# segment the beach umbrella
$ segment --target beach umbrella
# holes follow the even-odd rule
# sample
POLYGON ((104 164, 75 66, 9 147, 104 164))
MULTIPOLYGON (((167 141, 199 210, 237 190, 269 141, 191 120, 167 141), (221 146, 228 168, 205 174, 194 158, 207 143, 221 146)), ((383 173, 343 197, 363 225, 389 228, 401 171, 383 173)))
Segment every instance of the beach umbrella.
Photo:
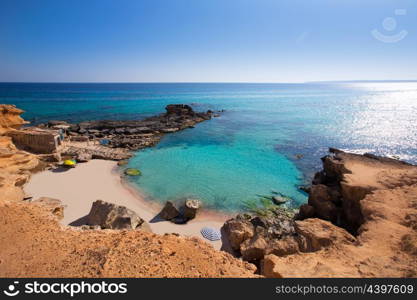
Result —
POLYGON ((211 241, 216 241, 221 239, 221 234, 220 230, 213 228, 207 227, 205 227, 200 230, 202 231, 200 231, 203 237, 211 241))
POLYGON ((75 167, 76 163, 75 160, 65 160, 63 163, 64 166, 73 167, 75 167))

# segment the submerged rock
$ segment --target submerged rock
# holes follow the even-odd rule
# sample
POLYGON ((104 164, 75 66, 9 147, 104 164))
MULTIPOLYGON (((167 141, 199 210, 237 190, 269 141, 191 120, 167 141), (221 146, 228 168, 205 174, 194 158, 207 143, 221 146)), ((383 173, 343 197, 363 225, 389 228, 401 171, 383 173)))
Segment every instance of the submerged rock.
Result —
POLYGON ((285 204, 288 200, 287 198, 280 196, 272 196, 272 202, 273 200, 274 204, 279 205, 285 204))
POLYGON ((101 200, 96 200, 93 204, 91 209, 87 217, 87 224, 91 226, 97 225, 104 229, 134 229, 147 227, 144 220, 138 216, 135 212, 123 206, 121 206, 111 203, 106 202, 101 200))
POLYGON ((133 176, 139 176, 141 175, 141 171, 137 169, 133 168, 129 168, 124 171, 124 172, 126 175, 133 176))

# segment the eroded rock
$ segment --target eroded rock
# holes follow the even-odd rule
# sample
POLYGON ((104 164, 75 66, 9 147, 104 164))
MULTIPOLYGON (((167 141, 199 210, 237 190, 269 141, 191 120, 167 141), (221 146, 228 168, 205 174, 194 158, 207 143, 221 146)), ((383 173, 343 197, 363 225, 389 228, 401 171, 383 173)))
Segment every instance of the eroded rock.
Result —
POLYGON ((193 199, 189 199, 185 201, 185 204, 183 210, 183 214, 185 218, 189 220, 195 218, 197 213, 197 212, 201 206, 201 202, 199 200, 193 199))
POLYGON ((180 214, 180 212, 179 211, 171 201, 167 201, 165 205, 159 214, 159 216, 163 219, 167 220, 171 220, 179 216, 180 214))
POLYGON ((141 218, 133 211, 125 207, 106 202, 101 200, 96 200, 93 204, 91 209, 87 217, 87 224, 91 226, 97 225, 104 229, 136 229, 141 228, 145 221, 141 218))

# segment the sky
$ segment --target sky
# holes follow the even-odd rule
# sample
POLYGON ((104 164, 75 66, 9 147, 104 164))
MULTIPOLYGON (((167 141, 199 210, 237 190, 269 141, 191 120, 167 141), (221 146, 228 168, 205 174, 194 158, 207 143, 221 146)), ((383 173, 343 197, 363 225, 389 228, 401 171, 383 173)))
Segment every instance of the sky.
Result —
POLYGON ((361 80, 417 80, 417 0, 143 0, 0 0, 0 81, 15 82, 287 82, 361 80))

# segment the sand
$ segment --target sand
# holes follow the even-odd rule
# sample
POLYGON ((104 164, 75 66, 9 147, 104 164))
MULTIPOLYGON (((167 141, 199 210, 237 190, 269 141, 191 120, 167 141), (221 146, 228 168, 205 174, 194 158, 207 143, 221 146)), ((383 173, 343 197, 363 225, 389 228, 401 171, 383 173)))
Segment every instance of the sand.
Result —
POLYGON ((93 160, 87 163, 78 164, 77 167, 61 172, 50 170, 44 171, 33 175, 29 182, 24 187, 25 193, 36 199, 40 197, 48 197, 60 199, 65 207, 63 220, 61 221, 63 225, 76 224, 82 223, 82 218, 86 216, 89 212, 93 202, 98 199, 116 204, 125 206, 134 211, 142 218, 148 222, 153 232, 158 234, 175 233, 186 236, 193 236, 198 237, 208 242, 216 249, 220 249, 222 245, 221 241, 212 242, 203 238, 200 233, 201 228, 206 226, 220 229, 225 221, 229 216, 205 212, 200 213, 196 218, 183 225, 174 224, 168 221, 151 222, 161 209, 161 205, 145 200, 145 196, 136 189, 129 186, 122 180, 120 174, 117 169, 117 165, 114 161, 98 160, 93 160))

